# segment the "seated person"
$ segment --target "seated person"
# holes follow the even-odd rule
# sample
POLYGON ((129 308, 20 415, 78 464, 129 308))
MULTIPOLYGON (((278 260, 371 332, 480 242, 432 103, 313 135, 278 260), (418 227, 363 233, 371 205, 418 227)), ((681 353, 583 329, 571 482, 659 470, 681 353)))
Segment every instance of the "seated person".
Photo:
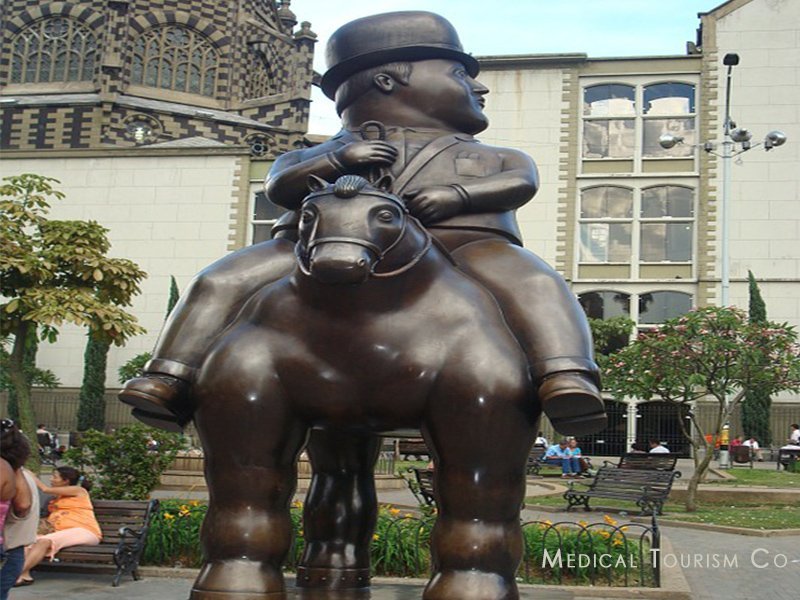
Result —
POLYGON ((788 440, 788 446, 796 447, 800 448, 800 425, 796 423, 790 424, 790 436, 788 440))
POLYGON ((730 442, 729 447, 732 448, 739 446, 742 446, 744 441, 744 436, 740 435, 739 435, 730 442))
POLYGON ((539 431, 536 438, 534 442, 534 446, 545 447, 549 445, 546 437, 544 437, 543 432, 539 431))
POLYGON ((649 442, 650 450, 649 448, 649 453, 670 453, 670 451, 667 447, 663 446, 659 440, 655 439, 650 439, 649 442))
POLYGON ((637 454, 647 453, 646 445, 640 442, 639 442, 635 442, 631 444, 630 453, 637 454))
POLYGON ((544 456, 544 462, 551 464, 560 466, 562 469, 562 478, 566 478, 580 475, 580 465, 577 457, 572 457, 569 451, 569 442, 566 438, 562 438, 559 443, 553 445, 548 448, 544 456))
POLYGON ((580 470, 579 473, 584 476, 591 476, 590 472, 591 466, 590 460, 586 457, 582 457, 582 452, 575 438, 570 438, 569 441, 568 451, 571 458, 577 458, 578 460, 580 470))
POLYGON ((742 445, 750 448, 757 461, 763 462, 763 452, 760 448, 758 441, 752 436, 742 442, 742 445))
POLYGON ((49 504, 50 513, 47 519, 53 529, 52 533, 37 536, 36 542, 26 548, 23 570, 17 581, 17 585, 28 585, 33 582, 30 571, 47 556, 52 560, 62 548, 79 545, 98 545, 102 538, 102 532, 96 519, 88 491, 92 485, 75 469, 67 466, 54 469, 51 479, 51 485, 47 486, 36 477, 35 482, 40 491, 56 496, 49 504))

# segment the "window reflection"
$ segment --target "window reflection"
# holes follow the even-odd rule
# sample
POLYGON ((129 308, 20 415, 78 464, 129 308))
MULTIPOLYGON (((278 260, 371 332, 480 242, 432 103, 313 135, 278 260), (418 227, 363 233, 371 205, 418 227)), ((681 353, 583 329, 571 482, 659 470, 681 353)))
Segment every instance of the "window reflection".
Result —
POLYGON ((647 218, 672 217, 676 218, 683 217, 690 218, 694 216, 694 193, 692 188, 680 186, 658 186, 642 190, 641 217, 647 218))
POLYGON ((694 153, 693 145, 696 143, 695 118, 674 118, 660 119, 645 119, 643 125, 643 156, 648 157, 691 157, 694 153), (659 139, 662 135, 667 133, 684 139, 683 144, 677 144, 671 148, 667 149, 660 146, 659 139))
POLYGON ((632 229, 630 223, 607 223, 595 222, 581 224, 580 237, 580 261, 590 263, 606 263, 610 262, 623 263, 629 263, 631 259, 631 233, 632 229))
POLYGON ((607 319, 615 317, 630 317, 630 295, 623 293, 612 291, 593 291, 580 294, 578 297, 580 303, 587 317, 597 319, 607 319))
POLYGON ((643 113, 650 115, 667 115, 690 114, 695 113, 695 86, 690 84, 675 82, 669 82, 645 86, 643 92, 644 108, 643 113))
POLYGON ((252 243, 257 243, 271 239, 271 233, 272 227, 278 218, 287 211, 268 200, 264 192, 256 192, 254 199, 254 206, 252 220, 252 243))
POLYGON ((680 292, 660 291, 640 295, 639 300, 639 323, 644 324, 659 324, 669 319, 678 317, 690 311, 692 306, 692 299, 691 295, 680 292))
POLYGON ((633 158, 635 142, 635 123, 633 119, 598 119, 584 122, 583 157, 588 158, 633 158))
POLYGON ((584 88, 584 116, 622 116, 635 115, 635 90, 633 86, 618 84, 602 84, 584 88))
POLYGON ((631 218, 633 214, 633 193, 631 189, 614 186, 600 186, 583 190, 581 196, 581 218, 631 218))
POLYGON ((641 228, 641 240, 640 261, 645 262, 690 262, 692 254, 692 227, 690 223, 642 223, 641 228))

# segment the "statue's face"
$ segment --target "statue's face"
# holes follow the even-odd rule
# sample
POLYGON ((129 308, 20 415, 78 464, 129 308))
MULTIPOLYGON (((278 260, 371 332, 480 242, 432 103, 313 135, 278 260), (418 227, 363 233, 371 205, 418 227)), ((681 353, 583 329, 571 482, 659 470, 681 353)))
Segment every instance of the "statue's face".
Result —
POLYGON ((406 105, 427 116, 430 126, 470 134, 475 134, 488 128, 488 120, 483 112, 484 96, 490 91, 470 76, 463 65, 456 61, 441 59, 433 59, 414 62, 408 86, 398 86, 393 92, 401 96, 406 105))

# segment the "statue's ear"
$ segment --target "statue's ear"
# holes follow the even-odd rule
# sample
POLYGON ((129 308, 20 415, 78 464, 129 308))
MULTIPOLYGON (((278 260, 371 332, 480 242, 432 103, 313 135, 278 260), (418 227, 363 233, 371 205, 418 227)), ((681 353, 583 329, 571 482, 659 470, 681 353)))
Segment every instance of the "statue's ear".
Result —
POLYGON ((395 81, 391 75, 384 73, 377 73, 373 78, 373 82, 378 90, 386 94, 391 93, 394 89, 395 85, 395 81))
POLYGON ((318 192, 324 189, 329 185, 328 182, 315 175, 309 174, 307 181, 307 186, 311 192, 318 192))
POLYGON ((394 182, 394 177, 390 174, 384 174, 375 182, 371 185, 377 189, 384 192, 391 192, 392 185, 394 182))

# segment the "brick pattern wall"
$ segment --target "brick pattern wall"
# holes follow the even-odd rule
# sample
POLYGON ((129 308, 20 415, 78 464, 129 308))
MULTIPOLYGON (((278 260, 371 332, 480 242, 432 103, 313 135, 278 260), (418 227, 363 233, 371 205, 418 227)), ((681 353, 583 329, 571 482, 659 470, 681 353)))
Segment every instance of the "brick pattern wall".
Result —
MULTIPOLYGON (((307 129, 314 43, 313 35, 305 29, 295 38, 278 16, 272 0, 162 0, 43 2, 36 0, 5 0, 4 7, 12 17, 0 23, 0 85, 8 83, 10 72, 10 46, 16 33, 37 20, 53 15, 64 15, 87 24, 97 33, 99 58, 94 80, 95 90, 107 96, 94 107, 41 106, 4 108, 0 136, 3 148, 16 150, 85 148, 105 144, 132 146, 137 144, 125 128, 125 120, 136 112, 158 120, 157 142, 196 136, 205 136, 230 145, 246 143, 256 133, 268 137, 270 158, 293 147, 307 129), (215 100, 233 112, 263 123, 261 128, 145 110, 135 111, 113 104, 115 94, 125 94, 130 81, 132 43, 141 33, 151 28, 172 25, 184 26, 201 33, 221 52, 215 100), (259 67, 253 59, 253 44, 259 44, 269 58, 270 76, 258 86, 251 85, 259 67), (251 100, 246 107, 236 107, 243 100, 251 100)), ((36 93, 36 85, 30 85, 25 92, 36 93)), ((187 104, 185 95, 174 102, 187 104)), ((198 98, 198 109, 204 108, 198 98)))

